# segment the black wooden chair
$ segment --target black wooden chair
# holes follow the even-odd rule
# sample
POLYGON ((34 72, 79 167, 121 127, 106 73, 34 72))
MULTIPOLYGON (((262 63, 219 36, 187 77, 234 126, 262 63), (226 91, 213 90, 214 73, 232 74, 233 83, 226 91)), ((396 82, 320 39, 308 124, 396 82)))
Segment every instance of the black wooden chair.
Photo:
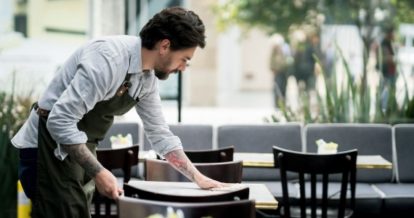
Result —
MULTIPOLYGON (((217 145, 219 148, 234 145, 235 151, 238 152, 261 153, 272 153, 272 145, 278 145, 291 150, 302 151, 302 123, 278 123, 280 124, 256 125, 239 124, 237 125, 221 125, 217 127, 217 145)), ((264 183, 274 196, 278 199, 282 198, 282 192, 279 172, 275 173, 275 169, 269 168, 244 167, 243 172, 243 182, 250 183, 264 183)), ((295 191, 297 190, 291 187, 291 195, 299 195, 295 191)), ((292 175, 291 179, 298 179, 292 175)), ((293 187, 293 183, 289 185, 293 187)))
POLYGON ((168 210, 175 213, 182 213, 187 218, 211 217, 218 218, 227 218, 231 217, 244 218, 255 218, 255 204, 253 200, 228 201, 222 202, 186 203, 167 202, 146 200, 144 199, 139 199, 122 196, 118 202, 119 214, 119 218, 138 218, 147 217, 156 214, 166 217, 168 210))
MULTIPOLYGON (((353 149, 357 149, 359 155, 380 155, 387 160, 392 161, 394 152, 393 143, 392 126, 388 124, 356 123, 314 123, 307 124, 304 130, 305 146, 307 152, 317 152, 316 140, 322 139, 328 142, 332 141, 338 144, 338 151, 345 151, 353 149)), ((356 206, 354 215, 360 217, 378 217, 383 216, 384 208, 384 196, 375 187, 375 185, 389 183, 393 180, 393 169, 368 169, 358 168, 356 178, 356 185, 355 202, 356 206)), ((393 162, 393 168, 397 165, 393 162)))
POLYGON ((184 150, 185 153, 190 160, 194 163, 205 163, 222 162, 233 161, 234 147, 235 146, 228 146, 230 147, 225 147, 217 149, 201 150, 184 150))
MULTIPOLYGON (((232 161, 228 162, 208 163, 194 163, 195 167, 202 173, 207 176, 211 178, 221 182, 232 183, 241 183, 242 179, 242 161, 232 161)), ((183 175, 172 167, 167 161, 161 160, 157 160, 145 159, 145 180, 154 181, 165 181, 188 182, 189 180, 183 175)))
POLYGON ((334 154, 324 154, 304 153, 287 150, 273 145, 273 150, 275 162, 279 166, 282 184, 283 200, 281 213, 283 217, 305 217, 309 214, 313 217, 348 217, 352 216, 355 204, 355 187, 356 165, 357 149, 341 152, 334 154), (293 172, 298 174, 299 178, 299 206, 291 205, 288 189, 288 185, 287 172, 293 172), (341 181, 340 190, 334 190, 332 194, 332 189, 328 188, 330 176, 336 178, 341 177, 341 181), (310 177, 310 187, 307 187, 304 179, 310 177), (347 203, 347 199, 348 185, 350 188, 350 198, 347 203), (306 196, 309 192, 305 188, 310 188, 310 194, 310 198, 306 196), (337 196, 339 192, 339 200, 333 198, 337 196), (317 184, 321 176, 322 178, 321 183, 317 184), (322 192, 316 189, 322 187, 322 192))
MULTIPOLYGON (((207 163, 222 162, 233 161, 234 151, 234 146, 227 146, 229 147, 225 147, 217 149, 196 150, 184 150, 185 153, 190 160, 194 163, 207 163)), ((157 155, 157 159, 161 159, 161 157, 157 155)))
MULTIPOLYGON (((123 183, 127 183, 131 177, 131 167, 138 164, 138 158, 139 146, 135 145, 130 147, 115 149, 101 149, 97 150, 97 158, 100 163, 108 170, 121 169, 123 172, 123 183)), ((93 218, 108 217, 117 217, 117 213, 115 205, 115 201, 103 196, 96 190, 93 199, 92 203, 93 207, 91 212, 93 218)))
POLYGON ((238 190, 230 191, 228 192, 202 196, 200 195, 177 195, 161 193, 156 190, 147 190, 137 187, 132 186, 128 184, 124 184, 124 195, 128 197, 140 198, 141 199, 162 201, 175 202, 189 202, 187 203, 196 202, 217 202, 222 201, 243 200, 249 198, 249 188, 245 187, 238 190))
MULTIPOLYGON (((114 122, 113 124, 107 132, 103 140, 99 142, 99 146, 97 148, 98 150, 103 149, 108 149, 112 148, 112 144, 110 140, 111 136, 118 136, 120 133, 123 137, 124 136, 131 134, 132 138, 132 143, 133 145, 138 144, 143 137, 143 129, 141 125, 137 122, 114 122)), ((138 165, 134 165, 131 170, 131 177, 134 178, 140 178, 142 175, 142 171, 140 174, 138 165)), ((122 171, 120 170, 114 170, 113 173, 116 177, 123 177, 122 171)))

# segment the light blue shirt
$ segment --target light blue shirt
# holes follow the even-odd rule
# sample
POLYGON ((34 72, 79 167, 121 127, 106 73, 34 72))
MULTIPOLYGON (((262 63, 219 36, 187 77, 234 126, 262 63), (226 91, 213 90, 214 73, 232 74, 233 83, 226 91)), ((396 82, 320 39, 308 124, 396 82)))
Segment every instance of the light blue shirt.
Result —
MULTIPOLYGON (((134 36, 113 36, 96 39, 87 43, 76 51, 63 65, 56 74, 38 102, 39 107, 50 111, 47 123, 47 127, 53 139, 59 144, 77 144, 86 143, 87 139, 86 134, 77 128, 77 124, 87 112, 94 108, 95 103, 112 98, 124 80, 127 73, 131 74, 130 81, 132 85, 129 89, 129 95, 135 99, 140 98, 135 107, 143 122, 145 132, 155 151, 163 156, 172 150, 183 149, 179 137, 173 135, 166 124, 162 110, 158 87, 158 80, 153 71, 142 73, 141 50, 141 39, 134 36)), ((28 119, 12 140, 12 144, 17 148, 37 147, 38 115, 32 110, 28 119)))

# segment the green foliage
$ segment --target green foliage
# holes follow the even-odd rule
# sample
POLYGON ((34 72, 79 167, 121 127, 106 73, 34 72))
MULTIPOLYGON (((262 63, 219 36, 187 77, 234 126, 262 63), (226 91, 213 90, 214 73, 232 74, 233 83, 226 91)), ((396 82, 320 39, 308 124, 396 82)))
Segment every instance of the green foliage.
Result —
POLYGON ((316 25, 317 19, 317 7, 319 1, 315 0, 300 1, 282 0, 230 0, 222 4, 217 5, 214 7, 214 11, 217 15, 218 19, 217 26, 222 30, 233 24, 234 24, 248 28, 253 27, 260 27, 270 34, 276 32, 284 34, 287 34, 291 25, 313 24, 316 25))
MULTIPOLYGON (((414 22, 414 0, 384 0, 372 1, 350 0, 345 1, 331 0, 320 1, 316 0, 229 0, 224 3, 217 4, 214 8, 218 18, 217 26, 222 30, 232 25, 240 26, 247 30, 253 27, 258 27, 271 34, 276 32, 288 36, 291 29, 309 27, 317 32, 323 23, 330 24, 352 24, 358 26, 363 44, 364 53, 362 81, 356 85, 350 72, 348 64, 342 56, 341 50, 338 52, 346 74, 344 82, 339 84, 335 74, 328 79, 322 71, 323 80, 325 84, 326 95, 317 91, 317 100, 318 104, 315 109, 309 102, 308 92, 300 91, 300 101, 299 109, 295 110, 283 102, 278 103, 282 118, 287 121, 301 120, 307 122, 382 122, 387 123, 406 122, 413 118, 414 100, 409 100, 407 87, 405 84, 405 99, 399 106, 397 102, 395 84, 389 84, 379 87, 368 87, 367 82, 367 64, 368 58, 367 51, 376 36, 374 31, 375 27, 379 27, 383 30, 403 22, 414 22), (375 95, 370 94, 375 91, 375 95), (371 105, 371 101, 376 103, 371 105)), ((280 120, 280 116, 272 115, 267 121, 276 122, 280 120)))
POLYGON ((324 22, 328 24, 354 24, 361 28, 364 27, 372 27, 375 25, 382 25, 397 24, 403 22, 410 23, 414 22, 414 1, 410 0, 384 0, 372 1, 350 0, 345 1, 331 0, 320 1, 316 0, 228 0, 223 3, 216 4, 213 9, 217 17, 217 26, 222 30, 234 24, 249 29, 252 27, 258 27, 263 29, 270 34, 275 32, 287 35, 292 27, 296 27, 306 25, 313 26, 316 30, 324 22), (379 11, 383 11, 384 19, 375 18, 375 14, 379 11))
MULTIPOLYGON (((32 102, 30 96, 15 96, 14 85, 11 93, 0 92, 0 177, 2 180, 0 188, 0 198, 5 199, 5 200, 0 206, 0 217, 16 217, 17 202, 16 198, 17 194, 17 163, 18 159, 17 154, 17 150, 11 145, 10 140, 11 138, 23 124, 28 115, 32 102)), ((13 78, 12 84, 15 84, 14 77, 13 78)))
POLYGON ((345 70, 345 81, 338 82, 337 75, 335 71, 330 78, 326 78, 326 74, 320 66, 320 62, 317 56, 314 57, 321 71, 321 76, 324 83, 324 89, 320 90, 316 89, 317 101, 317 105, 312 105, 309 101, 309 94, 303 90, 299 92, 302 103, 297 111, 282 101, 278 102, 280 113, 271 115, 270 119, 264 118, 266 122, 299 121, 306 123, 386 123, 390 124, 412 122, 414 117, 414 99, 409 99, 407 84, 404 85, 404 100, 398 105, 395 83, 385 83, 382 77, 380 77, 381 82, 379 87, 374 87, 370 86, 366 83, 356 83, 351 73, 348 62, 345 59, 341 51, 337 49, 339 55, 339 59, 345 70), (372 97, 371 92, 375 95, 372 97))
POLYGON ((414 9, 413 11, 414 5, 414 1, 410 0, 390 0, 391 3, 396 10, 396 15, 394 18, 394 23, 414 23, 414 9))

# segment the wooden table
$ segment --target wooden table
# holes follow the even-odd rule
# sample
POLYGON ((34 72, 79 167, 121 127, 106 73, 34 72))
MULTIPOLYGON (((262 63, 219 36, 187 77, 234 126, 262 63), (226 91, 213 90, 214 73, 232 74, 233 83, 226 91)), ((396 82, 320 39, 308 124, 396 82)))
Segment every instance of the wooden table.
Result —
MULTIPOLYGON (((262 168, 273 168, 274 164, 273 153, 261 153, 239 152, 234 152, 234 161, 243 160, 243 167, 262 168)), ((392 163, 387 160, 380 155, 357 155, 357 168, 362 169, 392 169, 392 163)), ((146 159, 156 159, 156 155, 154 152, 144 151, 139 151, 139 160, 142 161, 146 159)))
MULTIPOLYGON (((243 167, 272 168, 274 165, 273 153, 250 153, 234 152, 234 161, 243 160, 243 167)), ((392 169, 392 163, 385 159, 379 155, 357 155, 357 168, 364 169, 392 169)))
MULTIPOLYGON (((147 190, 152 192, 156 191, 160 193, 172 195, 184 195, 182 196, 191 195, 201 195, 205 196, 223 193, 227 190, 217 190, 213 191, 200 189, 195 183, 189 182, 170 182, 148 181, 144 181, 134 180, 127 183, 133 186, 139 187, 140 189, 147 190)), ((255 200, 256 209, 269 209, 276 210, 278 206, 278 202, 277 201, 267 187, 263 184, 257 184, 244 183, 240 184, 235 184, 234 188, 249 186, 249 199, 255 200)))

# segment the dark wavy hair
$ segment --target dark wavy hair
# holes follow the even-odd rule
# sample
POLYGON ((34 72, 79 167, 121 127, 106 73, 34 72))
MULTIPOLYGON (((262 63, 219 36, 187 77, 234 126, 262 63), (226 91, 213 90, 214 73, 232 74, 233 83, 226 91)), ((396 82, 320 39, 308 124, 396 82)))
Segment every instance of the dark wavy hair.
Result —
POLYGON ((170 40, 171 44, 171 50, 178 50, 190 48, 198 46, 204 48, 206 43, 205 40, 205 27, 199 16, 192 11, 179 7, 172 7, 164 9, 160 12, 154 15, 142 29, 139 34, 142 41, 142 46, 148 49, 153 49, 156 43, 161 40, 166 39, 170 40))

